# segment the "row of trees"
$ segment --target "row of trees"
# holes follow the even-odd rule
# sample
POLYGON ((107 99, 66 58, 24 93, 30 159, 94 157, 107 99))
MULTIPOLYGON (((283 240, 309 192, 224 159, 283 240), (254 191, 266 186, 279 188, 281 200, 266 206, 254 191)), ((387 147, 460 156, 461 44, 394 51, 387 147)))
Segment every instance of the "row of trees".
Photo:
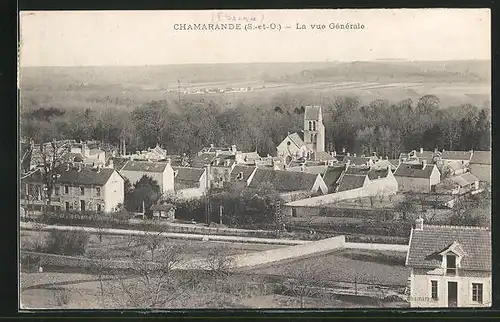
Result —
MULTIPOLYGON (((181 109, 164 101, 153 101, 137 107, 131 112, 111 107, 96 111, 90 109, 61 111, 57 109, 46 109, 27 110, 22 113, 21 127, 23 136, 33 137, 40 141, 48 141, 53 138, 61 139, 68 138, 102 140, 116 145, 125 138, 129 150, 136 150, 161 143, 172 153, 196 153, 202 147, 210 144, 227 145, 235 144, 241 149, 251 151, 256 150, 261 154, 274 154, 276 146, 289 132, 300 131, 303 125, 304 103, 284 94, 265 104, 240 104, 230 107, 214 103, 184 103, 181 109)), ((326 143, 335 145, 336 149, 346 148, 350 151, 367 154, 372 152, 395 157, 401 152, 419 148, 457 150, 488 150, 490 146, 490 128, 491 120, 490 109, 476 107, 470 104, 450 107, 441 106, 439 98, 432 95, 425 95, 415 102, 410 99, 398 102, 391 102, 379 99, 365 105, 354 97, 340 97, 322 102, 326 132, 326 143)))

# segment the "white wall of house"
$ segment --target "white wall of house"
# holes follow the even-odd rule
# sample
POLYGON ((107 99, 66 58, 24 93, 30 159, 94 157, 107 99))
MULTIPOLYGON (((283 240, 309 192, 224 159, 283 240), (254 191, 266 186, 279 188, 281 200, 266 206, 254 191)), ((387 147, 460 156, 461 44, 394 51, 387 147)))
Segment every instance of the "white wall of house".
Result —
POLYGON ((301 147, 297 147, 297 146, 292 140, 287 137, 277 146, 277 155, 278 157, 282 157, 291 156, 292 158, 298 155, 302 156, 303 157, 307 156, 307 152, 308 150, 306 146, 301 147), (290 145, 288 145, 288 142, 290 142, 290 145))
POLYGON ((110 177, 108 181, 104 186, 104 193, 105 207, 104 211, 109 212, 115 211, 117 206, 124 203, 124 181, 123 177, 119 175, 115 170, 110 177))
POLYGON ((328 192, 328 188, 325 183, 322 177, 318 174, 311 190, 313 193, 319 190, 323 194, 327 194, 328 192))
POLYGON ((410 289, 411 287, 410 304, 411 307, 448 307, 448 282, 457 282, 457 288, 458 292, 457 297, 458 300, 457 307, 478 307, 491 306, 491 272, 465 272, 466 276, 427 275, 425 270, 418 270, 414 269, 411 274, 410 279, 410 289), (480 303, 472 301, 472 283, 483 283, 483 302, 480 303), (434 301, 431 297, 431 281, 434 280, 438 282, 438 299, 434 301))
POLYGON ((157 182, 161 189, 165 193, 172 192, 174 189, 174 172, 171 166, 167 165, 164 171, 162 172, 135 171, 121 170, 120 173, 123 177, 128 179, 132 185, 137 182, 145 175, 151 178, 157 182))
POLYGON ((378 196, 382 195, 384 196, 398 193, 398 182, 391 171, 388 171, 388 175, 383 178, 371 180, 366 180, 363 188, 369 196, 378 196))
POLYGON ((431 192, 431 187, 438 184, 441 176, 437 167, 433 164, 433 170, 429 178, 404 177, 400 176, 395 176, 398 183, 398 187, 399 191, 404 192, 431 192))

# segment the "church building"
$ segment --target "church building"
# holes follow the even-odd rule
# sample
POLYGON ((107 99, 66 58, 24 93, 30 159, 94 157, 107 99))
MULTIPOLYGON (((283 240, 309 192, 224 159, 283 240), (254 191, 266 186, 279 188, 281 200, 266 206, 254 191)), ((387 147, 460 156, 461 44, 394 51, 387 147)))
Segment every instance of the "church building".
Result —
POLYGON ((322 110, 320 106, 305 106, 304 123, 304 130, 290 134, 277 146, 277 156, 289 160, 296 158, 306 157, 312 153, 323 152, 325 151, 325 128, 323 122, 322 110))

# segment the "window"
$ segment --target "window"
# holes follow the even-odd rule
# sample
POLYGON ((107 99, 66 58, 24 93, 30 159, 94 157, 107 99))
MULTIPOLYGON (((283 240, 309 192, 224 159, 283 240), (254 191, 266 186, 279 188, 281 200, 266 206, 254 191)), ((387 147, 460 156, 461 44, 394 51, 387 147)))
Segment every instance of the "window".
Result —
POLYGON ((432 280, 431 283, 431 297, 433 300, 437 300, 438 298, 438 281, 432 280))
POLYGON ((65 194, 69 194, 69 188, 66 184, 64 187, 64 192, 65 194))
POLYGON ((99 198, 101 196, 101 192, 100 187, 97 187, 96 190, 96 194, 99 198))
POLYGON ((56 196, 59 196, 60 192, 60 188, 61 187, 57 186, 54 188, 54 192, 56 196))
POLYGON ((312 121, 309 121, 309 131, 313 130, 312 129, 312 121))
POLYGON ((101 204, 97 204, 97 211, 100 212, 101 212, 101 204))
POLYGON ((313 131, 316 131, 316 122, 313 122, 313 131))
POLYGON ((85 194, 85 190, 84 187, 80 187, 80 195, 84 196, 83 195, 85 194))
POLYGON ((472 286, 472 300, 476 302, 482 303, 483 301, 483 284, 481 283, 473 283, 472 286))
POLYGON ((456 256, 454 255, 446 255, 446 270, 447 274, 456 274, 456 256))

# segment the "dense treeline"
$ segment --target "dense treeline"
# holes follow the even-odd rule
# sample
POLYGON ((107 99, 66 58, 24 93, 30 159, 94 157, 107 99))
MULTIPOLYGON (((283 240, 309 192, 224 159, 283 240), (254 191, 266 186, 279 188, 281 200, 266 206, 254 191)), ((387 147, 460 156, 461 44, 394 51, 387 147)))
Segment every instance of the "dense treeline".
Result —
MULTIPOLYGON (((201 147, 213 144, 220 146, 235 144, 242 150, 251 151, 257 150, 262 155, 275 154, 275 148, 288 133, 302 130, 305 100, 295 100, 285 95, 265 104, 239 104, 230 108, 213 103, 184 103, 181 109, 164 101, 154 101, 138 106, 131 112, 111 107, 95 111, 90 109, 78 110, 40 109, 23 111, 21 122, 22 135, 33 138, 37 141, 47 141, 53 138, 60 139, 74 138, 81 140, 97 139, 118 145, 120 139, 125 138, 129 152, 150 147, 159 143, 165 147, 169 153, 196 153, 201 147)), ((442 107, 438 97, 427 94, 415 102, 409 99, 397 103, 379 99, 365 105, 355 98, 345 97, 322 101, 325 123, 327 148, 331 142, 338 152, 343 148, 355 153, 369 154, 373 152, 394 158, 401 152, 421 148, 432 150, 436 148, 450 150, 486 150, 490 148, 490 109, 480 108, 469 104, 460 106, 442 107)))

